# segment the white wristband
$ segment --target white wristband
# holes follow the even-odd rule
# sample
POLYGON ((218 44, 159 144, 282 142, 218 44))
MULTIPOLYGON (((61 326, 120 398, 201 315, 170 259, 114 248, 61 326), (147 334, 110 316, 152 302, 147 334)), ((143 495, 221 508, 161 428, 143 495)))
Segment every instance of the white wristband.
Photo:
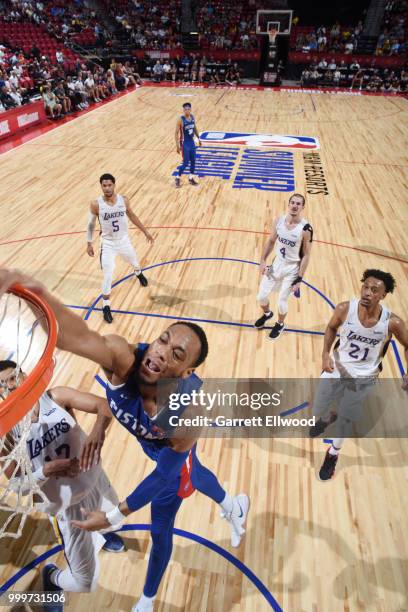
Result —
POLYGON ((117 505, 114 509, 106 513, 106 517, 108 521, 111 525, 115 525, 122 522, 126 517, 126 516, 122 514, 118 506, 117 505))

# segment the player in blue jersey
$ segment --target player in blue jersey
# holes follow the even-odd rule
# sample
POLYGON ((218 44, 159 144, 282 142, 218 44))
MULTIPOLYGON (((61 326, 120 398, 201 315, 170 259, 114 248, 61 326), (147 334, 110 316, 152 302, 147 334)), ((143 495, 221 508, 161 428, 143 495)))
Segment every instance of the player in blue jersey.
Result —
MULTIPOLYGON (((175 322, 150 344, 129 344, 125 338, 117 335, 104 336, 90 329, 86 322, 49 293, 41 283, 15 270, 0 270, 0 296, 16 282, 43 296, 54 312, 58 323, 58 337, 57 344, 59 348, 92 360, 103 367, 108 377, 107 397, 113 415, 141 444, 145 453, 157 463, 156 467, 135 489, 130 495, 111 512, 85 512, 84 521, 73 521, 73 525, 85 530, 94 531, 111 527, 133 512, 151 502, 152 525, 151 529, 152 545, 143 594, 131 612, 152 612, 154 599, 171 556, 173 525, 183 499, 197 489, 220 505, 223 517, 228 520, 231 530, 231 545, 238 546, 245 531, 244 526, 249 508, 249 498, 243 494, 232 497, 221 487, 215 475, 198 461, 196 450, 196 438, 167 438, 158 424, 161 413, 157 402, 158 382, 162 379, 177 379, 179 393, 190 392, 201 387, 201 381, 194 373, 194 369, 204 362, 208 352, 208 344, 204 330, 197 325, 187 322, 175 322)), ((102 415, 97 421, 91 435, 96 444, 104 437, 106 418, 102 415)), ((93 464, 91 455, 87 467, 93 464)))
POLYGON ((184 114, 179 117, 176 126, 175 136, 177 153, 182 154, 183 162, 177 169, 178 175, 175 179, 176 188, 181 186, 181 176, 188 165, 190 170, 189 177, 189 183, 195 186, 199 184, 194 178, 196 158, 196 145, 194 139, 195 135, 198 140, 198 145, 201 146, 201 142, 194 117, 191 112, 191 103, 187 102, 183 104, 184 114))

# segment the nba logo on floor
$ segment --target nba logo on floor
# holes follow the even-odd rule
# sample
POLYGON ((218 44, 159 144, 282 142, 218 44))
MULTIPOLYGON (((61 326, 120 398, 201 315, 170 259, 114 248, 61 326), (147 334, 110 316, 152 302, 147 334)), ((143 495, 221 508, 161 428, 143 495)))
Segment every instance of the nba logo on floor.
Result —
POLYGON ((242 145, 257 147, 275 147, 294 149, 305 149, 314 150, 320 148, 318 139, 314 137, 300 136, 293 136, 270 134, 242 133, 230 132, 211 132, 207 131, 200 135, 201 140, 219 144, 242 145))

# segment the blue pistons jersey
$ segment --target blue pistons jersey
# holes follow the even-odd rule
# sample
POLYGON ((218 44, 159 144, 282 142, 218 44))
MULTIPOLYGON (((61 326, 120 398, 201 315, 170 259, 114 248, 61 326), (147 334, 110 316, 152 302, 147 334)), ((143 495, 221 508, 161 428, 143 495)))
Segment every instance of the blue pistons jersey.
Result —
MULTIPOLYGON (((124 427, 138 440, 146 454, 156 462, 162 448, 170 445, 168 419, 169 415, 179 415, 187 408, 182 406, 175 411, 164 406, 155 417, 149 417, 143 407, 143 401, 136 381, 130 376, 127 382, 118 385, 114 385, 108 382, 106 389, 106 395, 112 414, 119 422, 124 427)), ((189 378, 176 380, 176 387, 171 390, 175 393, 190 393, 194 390, 200 390, 203 381, 193 373, 189 378)), ((143 356, 149 345, 145 343, 140 343, 135 352, 135 372, 141 363, 143 356)))
POLYGON ((181 130, 181 144, 186 146, 195 147, 194 136, 195 120, 193 115, 190 115, 190 118, 188 119, 183 115, 181 118, 182 125, 181 130))

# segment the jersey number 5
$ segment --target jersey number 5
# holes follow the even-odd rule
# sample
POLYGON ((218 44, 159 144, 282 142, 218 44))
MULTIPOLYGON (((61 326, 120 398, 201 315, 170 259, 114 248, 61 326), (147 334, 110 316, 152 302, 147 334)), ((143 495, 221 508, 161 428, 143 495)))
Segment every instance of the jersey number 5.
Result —
POLYGON ((113 220, 115 221, 112 221, 113 232, 115 232, 119 231, 120 227, 119 229, 119 224, 118 220, 113 220))

